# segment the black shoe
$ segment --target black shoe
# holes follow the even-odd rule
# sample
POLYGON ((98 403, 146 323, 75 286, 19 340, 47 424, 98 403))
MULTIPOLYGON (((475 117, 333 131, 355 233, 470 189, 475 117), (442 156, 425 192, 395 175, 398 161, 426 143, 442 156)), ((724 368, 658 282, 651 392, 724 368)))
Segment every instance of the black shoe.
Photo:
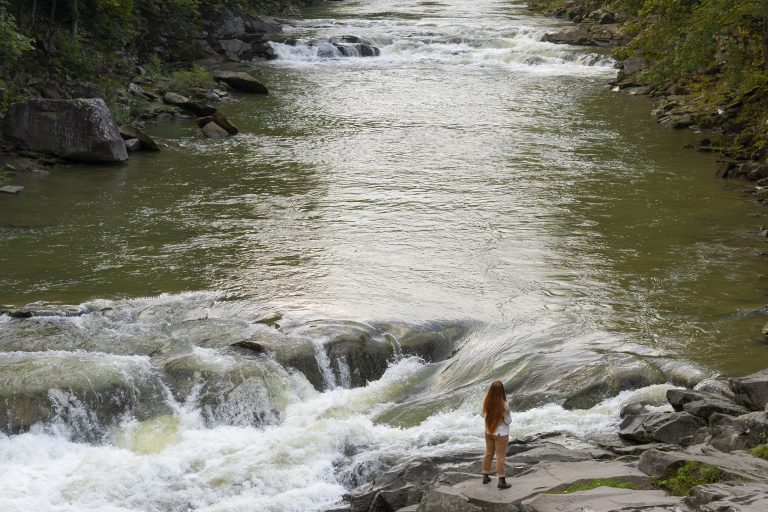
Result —
POLYGON ((511 484, 506 483, 505 477, 499 477, 499 482, 498 480, 497 488, 502 489, 506 489, 511 487, 511 484))
POLYGON ((482 484, 487 484, 491 482, 491 478, 487 474, 483 474, 482 484))

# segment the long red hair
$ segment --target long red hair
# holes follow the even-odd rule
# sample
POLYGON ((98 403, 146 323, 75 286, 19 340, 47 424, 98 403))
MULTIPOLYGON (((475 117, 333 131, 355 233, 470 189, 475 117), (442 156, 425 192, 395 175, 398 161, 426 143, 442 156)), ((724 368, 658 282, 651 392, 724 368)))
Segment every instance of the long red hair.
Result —
POLYGON ((507 399, 503 384, 500 380, 494 380, 491 384, 484 401, 482 411, 484 415, 486 431, 492 434, 500 423, 504 421, 505 410, 507 406, 507 399))

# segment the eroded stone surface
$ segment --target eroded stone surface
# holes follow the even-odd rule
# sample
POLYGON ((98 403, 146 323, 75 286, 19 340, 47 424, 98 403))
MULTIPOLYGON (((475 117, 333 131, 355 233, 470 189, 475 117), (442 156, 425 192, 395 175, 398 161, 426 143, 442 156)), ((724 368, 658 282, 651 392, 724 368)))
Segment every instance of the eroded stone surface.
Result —
POLYGON ((636 511, 641 508, 645 510, 651 507, 659 507, 659 510, 679 510, 683 503, 683 498, 674 496, 668 496, 662 491, 634 490, 606 487, 599 487, 595 489, 567 494, 540 494, 523 502, 521 508, 522 512, 552 512, 575 511, 603 512, 636 511))

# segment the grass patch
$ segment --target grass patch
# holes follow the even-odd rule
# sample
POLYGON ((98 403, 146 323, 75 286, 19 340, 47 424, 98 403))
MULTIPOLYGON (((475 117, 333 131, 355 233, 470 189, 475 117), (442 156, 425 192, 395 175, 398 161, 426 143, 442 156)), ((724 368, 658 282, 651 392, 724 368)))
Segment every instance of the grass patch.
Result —
POLYGON ((609 479, 595 479, 593 480, 577 482, 570 484, 567 488, 560 490, 555 490, 547 491, 547 494, 568 494, 581 491, 585 491, 594 489, 598 487, 610 487, 634 490, 638 488, 633 484, 629 482, 625 482, 609 479))
POLYGON ((714 466, 695 461, 687 461, 676 469, 670 468, 664 478, 653 478, 653 484, 664 489, 674 495, 681 496, 687 496, 694 487, 701 485, 719 482, 722 478, 722 471, 718 468, 714 466))
POLYGON ((750 452, 753 455, 760 458, 768 460, 768 444, 761 444, 751 449, 750 452))
POLYGON ((176 71, 170 74, 166 84, 168 90, 181 94, 188 94, 197 88, 205 88, 213 84, 213 75, 206 69, 197 65, 193 65, 191 69, 176 71))

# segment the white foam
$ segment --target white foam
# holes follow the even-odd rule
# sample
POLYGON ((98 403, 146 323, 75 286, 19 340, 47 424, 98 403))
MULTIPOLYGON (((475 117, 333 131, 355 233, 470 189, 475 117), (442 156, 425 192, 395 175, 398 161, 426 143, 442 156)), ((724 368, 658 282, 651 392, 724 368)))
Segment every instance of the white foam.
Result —
MULTIPOLYGON (((416 358, 407 358, 390 367, 381 379, 362 388, 346 389, 340 387, 321 393, 312 390, 301 376, 289 384, 293 400, 286 408, 282 423, 261 429, 245 426, 204 427, 195 408, 180 407, 175 418, 144 425, 131 419, 112 435, 115 443, 93 446, 72 442, 64 437, 39 432, 0 438, 0 481, 5 489, 0 495, 0 510, 11 512, 76 511, 98 511, 195 510, 207 512, 226 512, 251 510, 280 511, 319 511, 339 501, 350 482, 379 473, 384 465, 417 455, 425 457, 447 455, 463 450, 482 450, 482 419, 477 412, 479 393, 456 409, 435 414, 418 425, 406 428, 374 423, 374 419, 425 365, 416 358)), ((618 410, 623 404, 643 398, 658 399, 670 386, 655 386, 623 393, 586 411, 567 411, 555 404, 513 414, 512 436, 552 430, 564 430, 580 435, 615 429, 618 410)))

